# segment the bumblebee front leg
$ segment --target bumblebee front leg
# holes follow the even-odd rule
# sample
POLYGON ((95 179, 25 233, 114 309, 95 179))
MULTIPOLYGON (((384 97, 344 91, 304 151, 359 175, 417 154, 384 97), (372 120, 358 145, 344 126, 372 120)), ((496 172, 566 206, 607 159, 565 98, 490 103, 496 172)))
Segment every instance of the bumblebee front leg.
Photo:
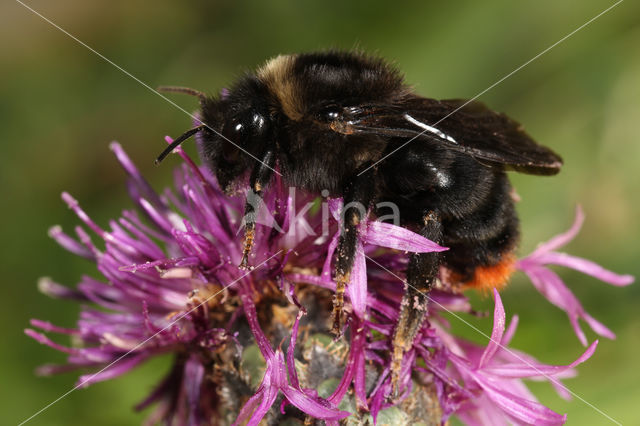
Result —
POLYGON ((253 170, 250 179, 250 187, 247 196, 245 205, 244 218, 245 228, 242 259, 239 267, 243 269, 248 269, 248 259, 252 248, 255 235, 255 225, 257 217, 259 205, 262 201, 262 195, 271 178, 275 164, 275 154, 273 150, 267 150, 263 157, 261 162, 253 170))
MULTIPOLYGON (((437 275, 439 264, 439 252, 431 253, 413 253, 410 258, 406 275, 405 292, 401 304, 401 311, 394 331, 392 343, 392 358, 391 369, 394 398, 398 396, 399 375, 401 370, 404 353, 410 349, 427 313, 428 295, 437 275)), ((432 211, 426 214, 424 218, 424 226, 420 232, 421 235, 437 243, 442 241, 442 226, 438 214, 432 211)))
POLYGON ((356 254, 358 235, 358 228, 361 221, 366 217, 369 206, 372 200, 374 191, 370 176, 366 179, 357 176, 347 185, 343 199, 344 205, 341 215, 340 236, 335 267, 336 290, 333 301, 333 322, 332 331, 336 337, 341 337, 343 322, 344 294, 349 281, 356 254))

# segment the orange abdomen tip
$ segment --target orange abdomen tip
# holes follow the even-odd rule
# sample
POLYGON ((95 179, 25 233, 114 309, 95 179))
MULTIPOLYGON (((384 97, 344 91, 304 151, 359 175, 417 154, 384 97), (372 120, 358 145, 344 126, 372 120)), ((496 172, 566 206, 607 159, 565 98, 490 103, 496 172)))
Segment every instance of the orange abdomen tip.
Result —
POLYGON ((516 256, 510 253, 502 256, 502 258, 497 264, 489 266, 480 266, 476 268, 472 279, 462 283, 465 289, 471 288, 479 290, 484 293, 489 292, 494 288, 500 290, 504 288, 515 270, 516 256))

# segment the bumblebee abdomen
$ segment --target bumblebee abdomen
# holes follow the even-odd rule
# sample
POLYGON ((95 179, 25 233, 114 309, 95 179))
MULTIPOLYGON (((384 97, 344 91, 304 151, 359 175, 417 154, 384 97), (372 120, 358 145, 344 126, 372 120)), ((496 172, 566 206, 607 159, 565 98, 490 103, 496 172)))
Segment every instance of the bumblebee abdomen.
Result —
MULTIPOLYGON (((469 286, 487 289, 497 287, 502 287, 510 277, 515 259, 514 253, 519 239, 519 232, 518 219, 509 192, 496 189, 488 201, 479 205, 475 211, 463 218, 450 220, 443 224, 444 234, 442 243, 450 249, 443 254, 443 264, 452 271, 458 282, 469 286)), ((505 181, 507 176, 502 176, 505 181)))
POLYGON ((500 290, 505 287, 514 271, 517 258, 512 252, 502 253, 501 259, 496 263, 491 265, 480 265, 475 267, 470 275, 459 275, 454 269, 451 277, 455 283, 462 285, 463 289, 475 289, 485 293, 490 291, 494 288, 500 290))
POLYGON ((397 203, 400 209, 401 221, 408 226, 419 227, 426 212, 435 211, 441 216, 443 230, 442 244, 450 249, 442 254, 442 262, 451 272, 456 281, 470 286, 486 288, 500 287, 506 282, 513 268, 513 254, 519 238, 518 221, 511 193, 511 187, 506 174, 500 167, 488 167, 466 155, 417 144, 410 147, 402 157, 390 159, 383 169, 385 196, 397 203))

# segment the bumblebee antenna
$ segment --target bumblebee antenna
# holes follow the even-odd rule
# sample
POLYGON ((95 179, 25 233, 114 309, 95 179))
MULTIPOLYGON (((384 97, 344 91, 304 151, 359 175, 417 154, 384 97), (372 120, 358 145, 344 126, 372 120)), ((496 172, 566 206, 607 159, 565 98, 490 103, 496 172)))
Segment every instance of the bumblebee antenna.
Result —
POLYGON ((157 165, 161 163, 166 157, 169 154, 186 140, 195 134, 208 127, 204 124, 198 126, 187 131, 176 139, 156 158, 155 163, 157 165))
POLYGON ((203 92, 191 88, 178 86, 159 86, 156 91, 163 92, 170 92, 187 94, 188 95, 198 97, 200 101, 201 107, 207 99, 207 95, 203 92))

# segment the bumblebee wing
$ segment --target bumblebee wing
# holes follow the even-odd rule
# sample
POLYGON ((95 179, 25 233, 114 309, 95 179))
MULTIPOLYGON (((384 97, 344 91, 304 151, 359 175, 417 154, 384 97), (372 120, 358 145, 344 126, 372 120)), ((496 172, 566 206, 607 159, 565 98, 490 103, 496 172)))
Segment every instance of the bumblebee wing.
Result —
POLYGON ((492 111, 480 102, 469 102, 462 100, 436 100, 425 98, 413 97, 395 105, 377 106, 365 106, 349 109, 348 124, 354 133, 371 133, 393 137, 413 138, 441 144, 447 148, 465 153, 490 164, 502 165, 509 169, 531 174, 548 175, 557 174, 562 164, 562 158, 548 148, 538 144, 525 132, 520 124, 503 114, 492 111))

